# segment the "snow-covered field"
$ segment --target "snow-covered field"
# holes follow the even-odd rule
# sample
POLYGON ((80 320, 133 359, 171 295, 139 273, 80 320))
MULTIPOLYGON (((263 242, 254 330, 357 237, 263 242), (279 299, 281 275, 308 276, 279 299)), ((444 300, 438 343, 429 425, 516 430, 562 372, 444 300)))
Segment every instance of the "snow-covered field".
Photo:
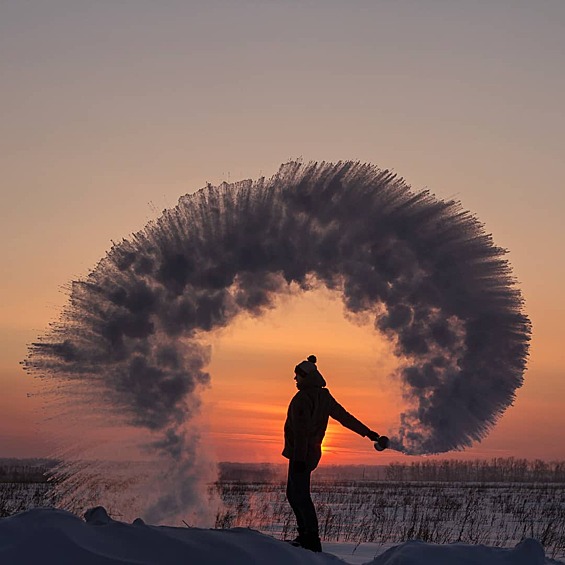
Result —
MULTIPOLYGON (((414 539, 441 544, 458 542, 510 548, 525 538, 534 538, 542 542, 548 557, 565 558, 565 484, 499 483, 442 483, 363 481, 315 483, 312 488, 319 517, 321 537, 328 542, 372 543, 378 546, 414 539)), ((220 483, 218 488, 226 506, 216 523, 220 527, 250 527, 278 538, 293 537, 294 518, 285 500, 284 485, 280 483, 249 483, 238 481, 220 483)))
MULTIPOLYGON (((240 528, 220 530, 158 526, 147 525, 137 519, 132 525, 111 520, 103 508, 98 508, 88 514, 85 521, 66 511, 51 509, 34 509, 0 520, 0 563, 7 565, 175 565, 181 563, 193 563, 203 565, 245 564, 270 565, 305 564, 336 564, 342 562, 335 554, 340 555, 340 546, 335 544, 325 548, 336 554, 325 552, 318 554, 299 548, 252 530, 240 528)), ((542 546, 535 540, 527 539, 513 549, 493 548, 460 544, 438 545, 412 541, 393 547, 368 562, 372 565, 542 565, 552 562, 545 558, 542 546)))
POLYGON ((26 472, 26 482, 0 482, 0 565, 51 564, 161 564, 185 562, 204 563, 337 563, 337 557, 350 564, 396 565, 463 564, 498 565, 552 563, 565 560, 565 483, 445 482, 417 482, 381 480, 319 480, 313 484, 313 494, 319 515, 324 554, 318 555, 286 545, 282 540, 294 537, 294 520, 284 494, 284 483, 279 475, 268 480, 252 479, 222 480, 210 486, 211 501, 224 501, 217 509, 215 529, 209 530, 185 527, 180 521, 177 528, 126 523, 132 513, 111 507, 110 518, 100 510, 85 521, 80 518, 82 512, 77 506, 75 514, 53 509, 36 509, 56 504, 49 483, 38 481, 26 472))

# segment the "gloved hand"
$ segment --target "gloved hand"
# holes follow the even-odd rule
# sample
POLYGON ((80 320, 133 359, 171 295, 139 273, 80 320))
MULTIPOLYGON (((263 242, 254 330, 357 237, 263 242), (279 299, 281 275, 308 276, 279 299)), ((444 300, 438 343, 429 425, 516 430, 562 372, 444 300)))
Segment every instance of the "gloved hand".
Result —
POLYGON ((378 433, 371 430, 370 430, 367 436, 370 440, 374 442, 378 441, 378 440, 380 436, 378 433))
POLYGON ((291 471, 295 473, 302 473, 306 471, 307 470, 306 463, 307 462, 301 461, 297 461, 293 460, 292 462, 291 460, 291 471))
POLYGON ((388 448, 390 444, 390 440, 387 436, 381 435, 378 439, 374 444, 375 449, 378 451, 383 451, 383 450, 388 448))

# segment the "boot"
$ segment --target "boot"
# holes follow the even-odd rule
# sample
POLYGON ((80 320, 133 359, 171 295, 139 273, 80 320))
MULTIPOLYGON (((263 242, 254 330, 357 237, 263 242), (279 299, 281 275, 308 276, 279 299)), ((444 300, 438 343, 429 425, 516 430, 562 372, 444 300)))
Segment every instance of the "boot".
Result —
POLYGON ((304 538, 305 534, 305 532, 303 528, 297 528, 298 532, 298 536, 292 540, 286 540, 287 542, 296 547, 302 547, 302 542, 304 538))
POLYGON ((318 532, 307 532, 302 536, 301 541, 301 547, 310 550, 314 552, 321 552, 322 550, 321 541, 319 537, 318 532))

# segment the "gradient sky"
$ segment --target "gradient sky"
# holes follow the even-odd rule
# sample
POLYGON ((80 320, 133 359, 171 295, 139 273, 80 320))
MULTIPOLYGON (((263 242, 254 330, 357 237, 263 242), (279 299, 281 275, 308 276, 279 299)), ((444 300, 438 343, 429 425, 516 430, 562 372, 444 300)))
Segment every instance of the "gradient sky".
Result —
MULTIPOLYGON (((210 183, 273 175, 281 162, 301 156, 305 161, 355 159, 397 171, 415 188, 428 188, 440 198, 457 198, 480 218, 499 246, 506 247, 533 323, 531 357, 524 387, 488 439, 457 457, 513 456, 535 458, 565 458, 565 374, 564 335, 565 153, 565 4, 562 0, 469 2, 464 0, 334 1, 126 1, 10 1, 0 2, 1 232, 0 371, 0 456, 48 455, 48 449, 40 436, 41 404, 32 394, 37 386, 18 367, 27 347, 59 315, 69 280, 86 275, 111 244, 138 230, 185 194, 210 183)), ((294 391, 292 367, 308 354, 315 352, 334 396, 378 432, 385 432, 401 408, 398 392, 387 376, 395 365, 389 347, 368 328, 344 319, 338 297, 322 291, 297 298, 281 298, 279 306, 260 320, 242 319, 213 339, 212 388, 205 397, 204 438, 222 460, 280 461, 281 431, 287 404, 294 391)), ((325 462, 379 463, 399 458, 392 453, 376 456, 369 443, 337 426, 329 427, 325 462)))

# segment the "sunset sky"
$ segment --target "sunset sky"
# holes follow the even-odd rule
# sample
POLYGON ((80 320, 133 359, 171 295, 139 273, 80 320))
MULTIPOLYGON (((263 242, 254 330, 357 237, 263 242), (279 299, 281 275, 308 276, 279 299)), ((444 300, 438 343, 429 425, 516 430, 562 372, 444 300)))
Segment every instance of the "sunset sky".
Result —
MULTIPOLYGON (((181 197, 206 185, 274 174, 281 163, 297 157, 309 161, 361 160, 396 171, 415 189, 427 188, 440 198, 458 199, 481 220, 498 245, 506 248, 534 327, 529 368, 515 402, 484 442, 451 457, 492 457, 565 458, 565 356, 564 352, 565 136, 565 4, 562 0, 470 2, 464 0, 338 1, 148 1, 12 1, 0 2, 1 195, 0 406, 0 457, 49 456, 49 448, 40 434, 42 411, 35 384, 19 367, 28 345, 56 319, 65 302, 68 282, 86 275, 112 244, 134 233, 181 197)), ((282 430, 287 404, 294 392, 293 366, 313 352, 335 398, 370 427, 385 434, 403 409, 400 393, 390 376, 396 364, 390 345, 361 320, 345 319, 339 295, 321 290, 297 296, 280 296, 277 307, 260 319, 241 317, 227 329, 210 337, 212 386, 203 396, 202 437, 220 460, 281 462, 282 430)), ((368 442, 335 424, 330 426, 325 446, 324 463, 384 463, 407 458, 392 452, 377 455, 368 442)))

